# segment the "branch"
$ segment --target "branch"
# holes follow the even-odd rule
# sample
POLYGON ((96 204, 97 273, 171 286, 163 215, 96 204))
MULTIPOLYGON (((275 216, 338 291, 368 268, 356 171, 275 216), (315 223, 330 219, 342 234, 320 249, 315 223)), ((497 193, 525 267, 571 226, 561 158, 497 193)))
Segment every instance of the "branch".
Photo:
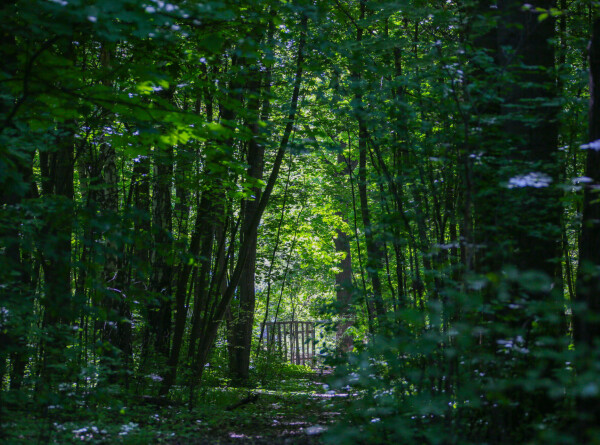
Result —
POLYGON ((248 396, 243 399, 242 400, 235 403, 226 407, 225 410, 228 411, 232 411, 237 408, 244 405, 251 403, 253 403, 257 401, 259 397, 259 394, 253 393, 255 394, 249 393, 248 396))

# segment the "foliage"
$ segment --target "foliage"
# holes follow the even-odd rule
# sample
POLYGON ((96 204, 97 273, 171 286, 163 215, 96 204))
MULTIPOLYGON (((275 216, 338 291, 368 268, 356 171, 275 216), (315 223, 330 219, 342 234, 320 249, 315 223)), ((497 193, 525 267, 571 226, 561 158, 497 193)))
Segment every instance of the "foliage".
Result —
POLYGON ((596 195, 600 172, 600 49, 600 21, 596 2, 535 0, 530 4, 509 0, 491 5, 483 1, 206 1, 12 0, 0 6, 0 390, 1 440, 147 443, 210 436, 220 423, 250 428, 251 414, 259 417, 259 429, 272 427, 280 414, 294 418, 294 401, 306 405, 311 424, 330 408, 315 402, 318 392, 312 369, 286 363, 260 339, 265 321, 327 321, 321 353, 334 371, 329 386, 348 397, 332 404, 344 413, 323 439, 338 443, 593 443, 598 432, 600 391, 597 382, 600 299, 600 205, 596 195), (265 400, 238 415, 225 409, 247 394, 248 388, 259 388, 265 400), (143 405, 148 401, 175 406, 175 412, 143 405))

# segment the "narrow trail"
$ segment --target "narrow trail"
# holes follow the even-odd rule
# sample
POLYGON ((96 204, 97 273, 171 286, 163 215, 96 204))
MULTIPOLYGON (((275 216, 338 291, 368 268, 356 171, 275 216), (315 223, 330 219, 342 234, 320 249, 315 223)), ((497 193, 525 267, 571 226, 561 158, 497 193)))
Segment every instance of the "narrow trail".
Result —
POLYGON ((326 377, 311 372, 271 380, 264 386, 252 389, 227 386, 205 386, 199 391, 197 404, 191 412, 183 401, 157 404, 155 398, 133 398, 128 402, 117 400, 111 405, 81 407, 75 402, 71 406, 54 405, 44 417, 33 411, 22 411, 17 418, 7 418, 0 422, 0 431, 7 431, 0 442, 14 445, 83 443, 98 444, 241 445, 302 444, 314 445, 323 443, 323 435, 346 410, 349 400, 357 395, 332 391, 325 382, 326 377))
POLYGON ((202 421, 198 422, 195 436, 175 437, 165 442, 174 445, 178 444, 213 445, 236 445, 305 444, 322 444, 321 436, 327 429, 341 414, 343 405, 350 395, 329 390, 320 378, 314 376, 304 379, 296 379, 292 382, 280 381, 277 388, 269 388, 250 390, 259 397, 229 411, 221 411, 218 425, 213 419, 212 424, 204 426, 202 421))

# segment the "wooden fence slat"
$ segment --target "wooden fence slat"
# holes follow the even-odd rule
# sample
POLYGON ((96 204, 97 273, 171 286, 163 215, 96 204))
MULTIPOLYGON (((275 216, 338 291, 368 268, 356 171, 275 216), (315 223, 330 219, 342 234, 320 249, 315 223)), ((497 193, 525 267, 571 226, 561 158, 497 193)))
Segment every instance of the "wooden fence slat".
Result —
POLYGON ((302 322, 302 364, 305 365, 306 365, 306 351, 304 350, 306 346, 306 336, 304 332, 304 331, 306 328, 306 323, 302 322))
POLYGON ((281 325, 279 324, 277 324, 278 332, 278 353, 280 357, 282 353, 282 340, 281 329, 281 325))
POLYGON ((298 351, 297 357, 296 364, 300 365, 301 357, 300 338, 300 322, 296 322, 296 335, 297 335, 296 339, 296 343, 297 353, 298 351))
POLYGON ((267 322, 261 325, 261 335, 266 339, 265 343, 268 351, 276 351, 283 360, 300 365, 309 365, 314 366, 316 357, 316 322, 310 321, 279 321, 277 322, 267 322))

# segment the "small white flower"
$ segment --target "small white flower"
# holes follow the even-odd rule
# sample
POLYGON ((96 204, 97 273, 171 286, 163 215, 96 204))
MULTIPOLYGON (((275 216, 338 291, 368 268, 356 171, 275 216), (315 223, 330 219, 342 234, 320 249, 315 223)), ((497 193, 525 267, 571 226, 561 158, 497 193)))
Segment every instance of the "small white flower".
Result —
POLYGON ((156 374, 149 374, 147 377, 156 382, 159 382, 163 380, 164 379, 160 376, 156 374))
POLYGON ((119 435, 122 436, 126 435, 130 432, 138 427, 138 424, 136 423, 130 422, 127 424, 122 425, 120 430, 119 435))
POLYGON ((596 151, 600 150, 600 139, 597 139, 597 140, 587 143, 589 144, 584 144, 579 147, 582 149, 591 149, 596 151))
POLYGON ((318 435, 326 431, 327 427, 320 425, 314 425, 309 427, 304 430, 305 434, 310 435, 318 435))
POLYGON ((574 184, 589 183, 593 182, 593 179, 589 177, 584 176, 580 177, 572 178, 572 183, 574 184))
POLYGON ((519 175, 514 177, 509 180, 507 187, 508 189, 517 188, 528 187, 541 188, 549 186, 552 182, 552 178, 545 173, 535 172, 531 172, 525 175, 519 175))

